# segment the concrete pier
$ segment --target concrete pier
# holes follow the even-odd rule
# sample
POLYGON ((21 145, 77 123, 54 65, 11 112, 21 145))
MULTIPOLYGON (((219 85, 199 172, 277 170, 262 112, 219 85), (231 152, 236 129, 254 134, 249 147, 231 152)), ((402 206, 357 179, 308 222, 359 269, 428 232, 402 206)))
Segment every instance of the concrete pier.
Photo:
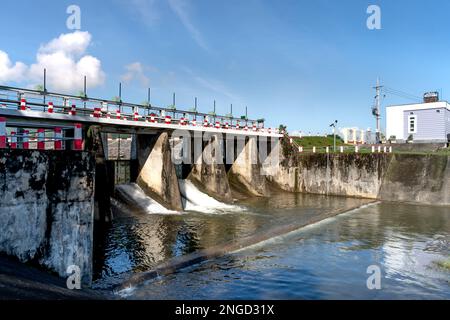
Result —
POLYGON ((138 175, 136 183, 151 197, 162 204, 167 208, 173 210, 181 211, 183 210, 180 192, 175 167, 172 161, 171 149, 169 142, 169 136, 167 132, 163 132, 155 135, 144 134, 138 135, 136 139, 138 154, 138 175))

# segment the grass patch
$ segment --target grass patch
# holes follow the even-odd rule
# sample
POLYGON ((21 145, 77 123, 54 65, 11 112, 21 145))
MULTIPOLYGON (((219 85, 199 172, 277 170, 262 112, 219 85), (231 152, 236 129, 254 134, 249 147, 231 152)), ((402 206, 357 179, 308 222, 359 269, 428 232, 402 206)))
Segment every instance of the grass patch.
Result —
MULTIPOLYGON (((304 147, 305 148, 320 147, 324 147, 328 146, 332 147, 334 143, 333 138, 334 140, 333 136, 329 136, 325 137, 321 136, 306 136, 308 137, 297 138, 293 138, 295 142, 299 145, 304 147)), ((336 145, 339 146, 343 146, 345 145, 343 141, 340 137, 336 136, 336 145)))

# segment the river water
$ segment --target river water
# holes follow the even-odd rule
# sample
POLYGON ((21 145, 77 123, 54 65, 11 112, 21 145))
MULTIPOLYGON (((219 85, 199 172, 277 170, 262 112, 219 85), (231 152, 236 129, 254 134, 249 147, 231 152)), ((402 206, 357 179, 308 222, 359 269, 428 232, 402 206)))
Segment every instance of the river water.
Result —
POLYGON ((193 209, 181 214, 163 213, 123 212, 96 242, 95 270, 97 279, 95 285, 100 288, 120 283, 134 273, 147 271, 172 258, 233 241, 250 235, 261 234, 275 227, 310 220, 324 215, 331 210, 362 207, 276 238, 212 260, 183 269, 173 274, 150 281, 138 286, 126 295, 130 299, 384 299, 450 299, 450 270, 443 267, 438 263, 450 259, 450 208, 388 203, 367 204, 367 200, 336 197, 281 193, 266 199, 251 199, 233 206, 214 205, 211 199, 202 199, 194 192, 197 202, 187 207, 193 209), (381 270, 380 289, 368 290, 367 283, 369 265, 381 270), (203 212, 199 212, 202 203, 208 204, 203 212))

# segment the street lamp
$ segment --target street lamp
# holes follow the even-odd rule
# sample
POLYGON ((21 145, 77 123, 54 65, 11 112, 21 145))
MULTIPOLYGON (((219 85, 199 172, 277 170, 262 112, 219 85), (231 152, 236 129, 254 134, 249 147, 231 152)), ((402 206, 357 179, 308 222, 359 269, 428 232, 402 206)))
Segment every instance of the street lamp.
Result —
POLYGON ((336 151, 336 128, 338 121, 339 120, 335 120, 331 125, 330 123, 330 127, 333 127, 334 144, 334 145, 333 149, 335 153, 336 151))

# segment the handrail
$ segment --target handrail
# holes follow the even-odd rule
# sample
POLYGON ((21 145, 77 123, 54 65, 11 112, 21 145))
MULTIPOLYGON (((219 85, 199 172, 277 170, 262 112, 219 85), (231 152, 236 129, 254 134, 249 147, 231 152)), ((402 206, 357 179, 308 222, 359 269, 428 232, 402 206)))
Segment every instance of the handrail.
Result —
MULTIPOLYGON (((47 91, 42 91, 30 89, 12 87, 8 86, 0 85, 0 90, 9 91, 14 92, 20 94, 33 94, 38 96, 47 97, 51 97, 63 99, 67 99, 79 101, 81 103, 92 102, 101 104, 104 103, 118 107, 126 107, 142 109, 145 111, 153 110, 158 111, 165 111, 166 113, 187 114, 192 116, 211 117, 215 119, 228 120, 233 121, 258 122, 258 120, 236 118, 222 115, 217 115, 211 116, 210 114, 202 112, 168 108, 163 107, 159 107, 151 105, 148 106, 140 104, 132 103, 121 101, 116 101, 112 100, 78 96, 67 94, 63 94, 47 91)), ((45 104, 33 103, 37 106, 45 106, 45 104)), ((20 101, 14 102, 19 103, 20 101)))

